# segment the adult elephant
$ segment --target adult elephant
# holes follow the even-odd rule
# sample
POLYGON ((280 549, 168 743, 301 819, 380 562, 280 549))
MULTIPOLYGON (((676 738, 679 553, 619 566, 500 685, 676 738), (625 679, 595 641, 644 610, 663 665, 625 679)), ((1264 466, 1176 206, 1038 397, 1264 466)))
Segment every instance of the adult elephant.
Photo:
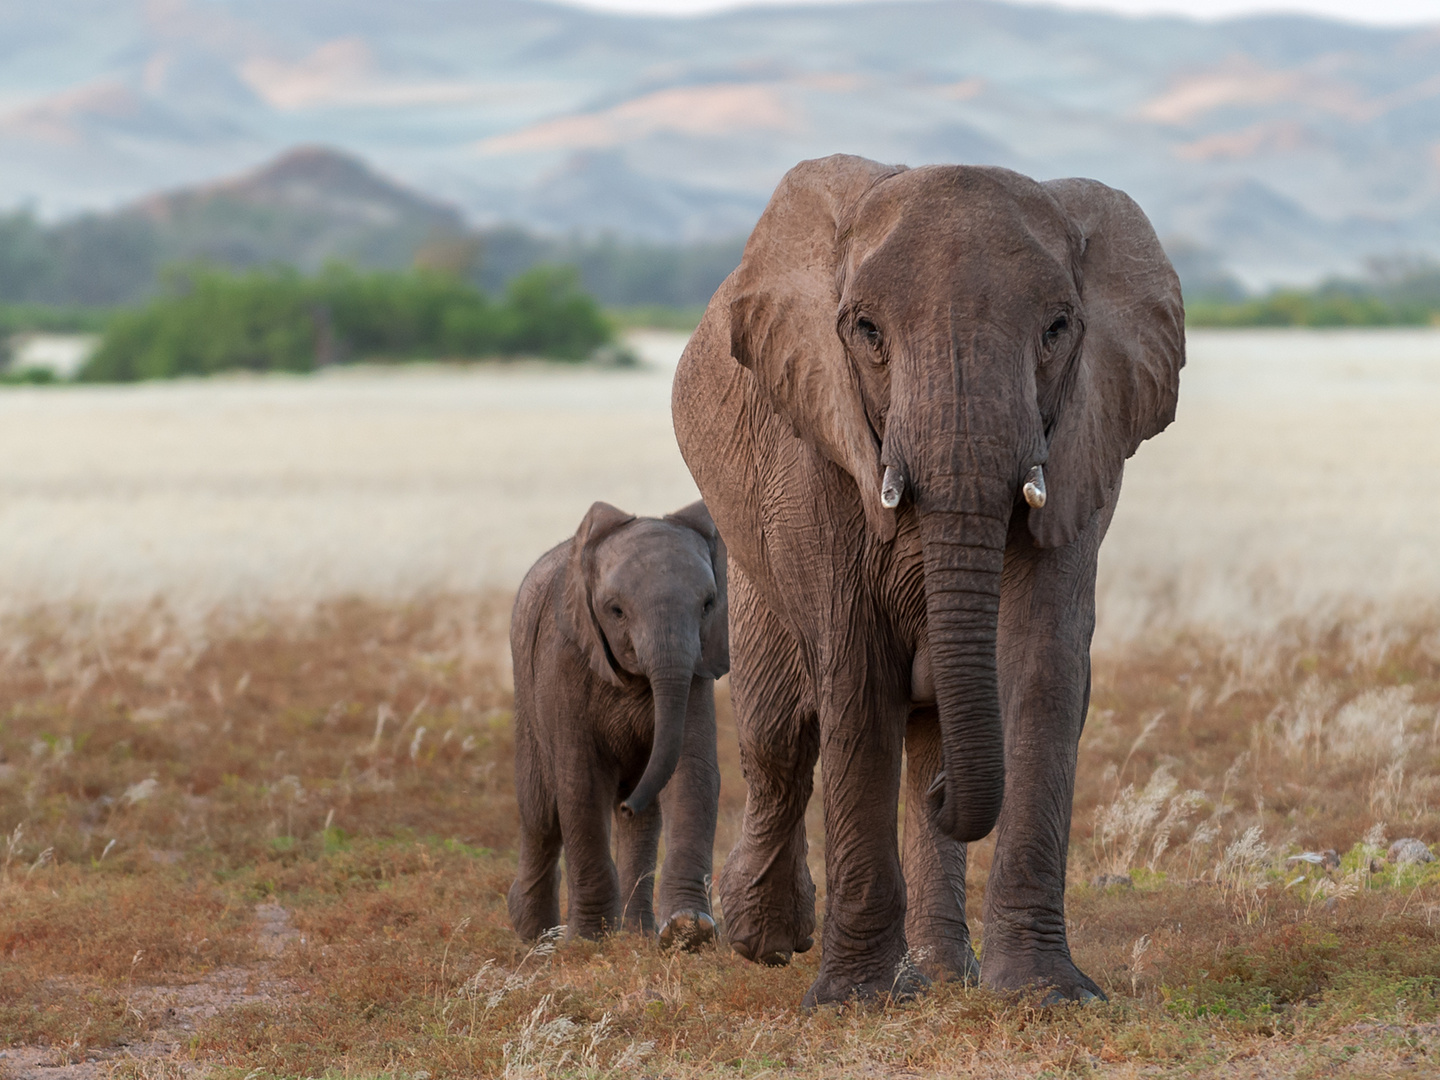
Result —
POLYGON ((1180 285, 1144 214, 1125 194, 1088 179, 1039 183, 1005 169, 961 166, 891 167, 848 155, 800 163, 783 179, 748 242, 741 264, 716 293, 676 372, 672 404, 678 443, 730 552, 732 688, 748 795, 741 835, 717 882, 731 946, 749 959, 778 964, 811 947, 815 918, 803 820, 817 757, 822 761, 827 888, 821 967, 806 1004, 892 992, 908 946, 932 977, 976 977, 999 989, 1047 985, 1054 999, 1085 999, 1102 993, 1069 957, 1063 901, 1077 746, 1088 704, 1097 553, 1117 500, 1124 460, 1172 420, 1185 348, 1180 285), (984 838, 999 823, 985 898, 983 968, 975 962, 964 911, 966 843, 984 838), (897 842, 902 746, 908 759, 903 865, 897 842))

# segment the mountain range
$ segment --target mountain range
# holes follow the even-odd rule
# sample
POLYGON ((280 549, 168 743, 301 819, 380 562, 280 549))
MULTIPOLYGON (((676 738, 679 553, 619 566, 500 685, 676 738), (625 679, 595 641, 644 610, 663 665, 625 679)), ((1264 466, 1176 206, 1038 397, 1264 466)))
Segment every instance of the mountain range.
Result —
MULTIPOLYGON (((1371 257, 1440 256, 1440 24, 1392 29, 1283 16, 1213 22, 1132 17, 978 0, 922 0, 743 9, 692 18, 622 15, 521 0, 0 0, 0 205, 30 205, 47 220, 97 210, 111 223, 170 214, 172 236, 189 222, 243 250, 266 217, 217 223, 175 191, 252 169, 295 145, 323 143, 359 157, 428 198, 399 232, 375 229, 365 242, 413 247, 432 232, 509 223, 550 236, 606 234, 652 244, 721 241, 745 233, 783 171, 799 159, 841 150, 909 164, 946 161, 1002 164, 1036 176, 1089 175, 1129 190, 1148 211, 1171 250, 1201 272, 1256 287, 1357 271, 1371 257)), ((357 214, 377 193, 340 195, 309 179, 266 197, 294 207, 349 198, 357 214)), ((333 225, 281 240, 311 255, 345 245, 333 225)))

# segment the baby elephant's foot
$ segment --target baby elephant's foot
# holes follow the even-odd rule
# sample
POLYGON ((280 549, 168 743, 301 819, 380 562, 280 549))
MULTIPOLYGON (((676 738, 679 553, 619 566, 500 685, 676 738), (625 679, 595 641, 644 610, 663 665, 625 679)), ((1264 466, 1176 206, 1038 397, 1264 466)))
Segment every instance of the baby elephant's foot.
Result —
POLYGON ((660 930, 659 939, 663 949, 677 948, 683 951, 694 952, 715 941, 717 935, 715 920, 704 911, 682 910, 672 914, 660 930))

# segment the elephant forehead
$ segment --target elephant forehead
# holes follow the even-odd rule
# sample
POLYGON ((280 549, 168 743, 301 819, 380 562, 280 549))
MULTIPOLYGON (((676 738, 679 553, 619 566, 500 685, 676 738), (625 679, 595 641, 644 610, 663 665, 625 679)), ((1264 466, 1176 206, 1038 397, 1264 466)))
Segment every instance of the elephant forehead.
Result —
POLYGON ((600 580, 608 587, 634 593, 663 593, 669 590, 714 587, 714 581, 707 542, 691 529, 652 519, 639 519, 605 539, 595 554, 600 580))
POLYGON ((928 166, 896 175, 875 186, 860 202, 845 231, 850 266, 861 273, 868 262, 875 271, 903 267, 911 278, 930 272, 936 263, 959 269, 974 261, 986 275, 1006 270, 1067 277, 1079 234, 1049 192, 1035 181, 1005 169, 971 166, 928 166))

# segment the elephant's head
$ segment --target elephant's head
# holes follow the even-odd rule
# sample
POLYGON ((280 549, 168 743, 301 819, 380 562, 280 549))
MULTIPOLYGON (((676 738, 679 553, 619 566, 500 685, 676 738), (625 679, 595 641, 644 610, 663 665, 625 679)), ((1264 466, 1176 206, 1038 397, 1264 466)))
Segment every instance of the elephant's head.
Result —
POLYGON ((624 813, 639 814, 648 808, 672 775, 681 754, 689 692, 693 676, 720 678, 729 668, 725 549, 703 503, 698 502, 662 519, 636 518, 602 501, 590 508, 574 538, 563 594, 563 624, 599 676, 620 688, 646 679, 654 696, 654 733, 650 757, 643 775, 621 805, 624 813))
POLYGON ((1028 530, 1041 547, 1065 546, 1081 533, 1118 483, 1126 457, 1172 420, 1185 348, 1179 283, 1143 212, 1123 193, 1087 179, 1039 183, 998 167, 935 166, 906 170, 844 155, 802 163, 785 176, 753 233, 731 284, 731 351, 795 431, 854 478, 870 530, 884 542, 895 534, 895 508, 908 500, 917 516, 923 550, 929 646, 943 741, 944 778, 931 793, 939 827, 958 840, 978 840, 994 826, 1002 802, 1005 773, 995 651, 1001 574, 1011 516, 1028 501, 1028 530))

